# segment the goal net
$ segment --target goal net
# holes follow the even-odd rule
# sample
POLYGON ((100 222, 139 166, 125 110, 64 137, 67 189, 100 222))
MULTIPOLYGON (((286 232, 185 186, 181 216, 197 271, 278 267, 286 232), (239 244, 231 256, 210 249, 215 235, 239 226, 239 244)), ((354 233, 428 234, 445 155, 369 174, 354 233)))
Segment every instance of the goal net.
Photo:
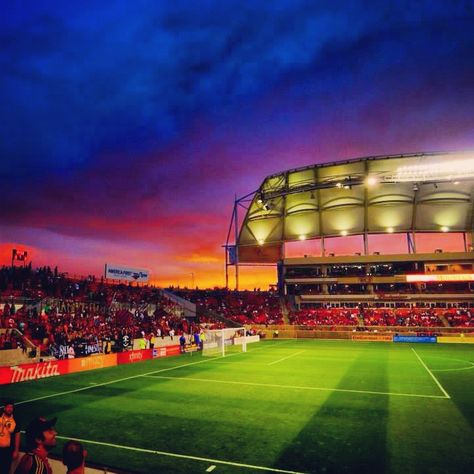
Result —
POLYGON ((224 356, 230 353, 242 352, 246 352, 246 341, 245 328, 241 327, 242 328, 228 328, 213 330, 205 330, 204 333, 202 355, 220 356, 224 356))

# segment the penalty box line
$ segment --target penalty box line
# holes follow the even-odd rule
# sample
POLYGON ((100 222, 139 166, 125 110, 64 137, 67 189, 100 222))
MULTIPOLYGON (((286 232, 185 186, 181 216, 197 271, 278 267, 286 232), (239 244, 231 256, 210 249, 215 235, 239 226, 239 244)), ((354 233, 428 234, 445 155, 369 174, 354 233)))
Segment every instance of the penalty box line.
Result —
POLYGON ((281 469, 235 462, 209 458, 197 456, 174 453, 163 451, 128 446, 105 442, 84 439, 78 438, 61 436, 57 435, 57 438, 65 440, 72 440, 88 444, 103 446, 126 450, 169 457, 203 462, 230 466, 248 469, 287 474, 305 474, 301 472, 281 469))
POLYGON ((170 380, 191 381, 226 384, 250 386, 298 390, 320 391, 339 392, 353 393, 374 395, 395 396, 421 398, 444 399, 450 398, 439 395, 434 395, 416 394, 393 392, 386 392, 362 390, 320 387, 300 386, 276 384, 269 384, 252 382, 232 381, 212 379, 207 379, 187 377, 178 377, 154 375, 144 375, 141 377, 170 380))
POLYGON ((417 358, 425 369, 435 382, 441 391, 444 395, 445 398, 450 399, 451 397, 443 387, 439 381, 427 366, 423 360, 421 358, 413 347, 411 348, 417 358))
MULTIPOLYGON (((27 400, 21 401, 15 403, 16 406, 56 397, 93 389, 124 381, 160 373, 203 363, 210 362, 228 357, 244 354, 247 352, 240 352, 226 355, 227 356, 220 356, 213 358, 204 359, 197 361, 148 372, 144 374, 140 374, 113 380, 106 382, 90 385, 76 389, 46 395, 27 400)), ((283 342, 279 344, 274 344, 269 347, 264 346, 250 350, 248 353, 250 353, 266 348, 268 349, 283 344, 283 342)))

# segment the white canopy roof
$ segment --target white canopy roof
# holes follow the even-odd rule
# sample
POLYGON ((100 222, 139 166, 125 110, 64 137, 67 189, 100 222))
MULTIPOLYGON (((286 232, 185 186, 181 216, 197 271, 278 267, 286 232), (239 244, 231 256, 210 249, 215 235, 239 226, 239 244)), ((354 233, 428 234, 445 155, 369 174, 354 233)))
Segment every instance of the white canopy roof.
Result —
POLYGON ((402 232, 473 232, 474 220, 474 152, 455 152, 449 153, 425 153, 391 156, 367 157, 347 161, 312 165, 307 167, 289 170, 266 177, 258 190, 254 195, 241 227, 237 245, 240 247, 283 243, 287 241, 344 235, 402 232))

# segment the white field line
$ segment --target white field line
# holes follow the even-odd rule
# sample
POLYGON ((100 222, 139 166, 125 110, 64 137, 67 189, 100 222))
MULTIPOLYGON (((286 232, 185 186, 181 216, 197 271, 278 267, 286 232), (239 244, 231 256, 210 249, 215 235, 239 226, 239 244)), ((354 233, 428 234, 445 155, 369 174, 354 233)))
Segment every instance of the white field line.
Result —
POLYGON ((255 465, 222 460, 189 455, 173 453, 164 451, 154 450, 110 443, 85 439, 61 436, 56 436, 57 438, 67 440, 72 440, 84 443, 115 448, 137 452, 159 455, 169 457, 184 459, 199 461, 208 463, 226 465, 243 468, 272 472, 288 474, 305 474, 300 472, 255 465))
POLYGON ((474 362, 462 359, 452 358, 442 357, 430 356, 430 359, 439 359, 445 361, 449 360, 450 361, 455 361, 460 362, 466 364, 470 364, 470 366, 466 367, 451 368, 443 369, 431 369, 432 372, 446 372, 453 371, 470 370, 474 368, 474 362))
POLYGON ((441 369, 432 369, 432 372, 444 372, 457 371, 470 370, 474 368, 474 365, 471 365, 473 366, 459 368, 441 369))
POLYGON ((420 362, 426 370, 430 375, 440 389, 447 399, 448 399, 452 398, 449 395, 438 380, 431 371, 426 365, 419 355, 417 353, 413 347, 412 350, 420 362))
POLYGON ((206 379, 187 377, 156 376, 152 375, 142 375, 145 377, 160 379, 203 382, 251 386, 275 388, 295 390, 325 391, 334 392, 339 392, 354 393, 393 396, 412 397, 423 398, 446 399, 446 396, 436 395, 431 395, 415 394, 391 392, 386 392, 372 391, 348 389, 316 387, 272 384, 257 383, 251 382, 231 381, 211 379, 206 379))
POLYGON ((272 362, 266 365, 270 366, 276 364, 285 360, 289 359, 302 353, 306 351, 303 350, 298 352, 297 352, 290 355, 286 357, 284 357, 275 361, 272 362))
MULTIPOLYGON (((139 374, 110 381, 107 382, 90 384, 80 388, 51 394, 23 401, 16 402, 15 405, 20 405, 46 399, 79 392, 97 388, 98 387, 109 385, 123 381, 159 373, 173 370, 202 363, 214 361, 223 358, 220 356, 215 358, 204 359, 197 361, 157 370, 145 373, 146 374, 139 374)), ((266 348, 263 346, 247 351, 250 352, 254 352, 266 348)), ((227 355, 226 357, 230 357, 236 355, 245 354, 244 352, 240 352, 227 355)), ((283 341, 282 343, 266 347, 270 348, 284 343, 283 341)))

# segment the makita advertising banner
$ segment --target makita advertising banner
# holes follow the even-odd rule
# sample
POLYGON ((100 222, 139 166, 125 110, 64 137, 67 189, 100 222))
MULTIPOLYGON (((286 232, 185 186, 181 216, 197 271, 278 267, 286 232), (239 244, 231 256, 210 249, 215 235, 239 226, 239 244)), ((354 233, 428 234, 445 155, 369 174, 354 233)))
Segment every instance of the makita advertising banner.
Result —
POLYGON ((119 364, 128 364, 159 357, 166 357, 180 354, 180 347, 177 345, 153 349, 130 351, 105 355, 93 355, 88 357, 71 359, 59 360, 37 363, 0 367, 0 385, 20 382, 37 380, 77 372, 115 366, 119 364))
POLYGON ((16 366, 6 367, 0 367, 0 384, 5 384, 36 380, 56 376, 63 375, 69 373, 69 360, 60 360, 58 361, 51 361, 39 363, 28 364, 24 364, 16 366))
POLYGON ((120 265, 110 264, 105 264, 105 278, 110 279, 118 280, 122 280, 130 282, 134 282, 145 283, 149 281, 149 270, 145 269, 140 269, 128 267, 120 265))

